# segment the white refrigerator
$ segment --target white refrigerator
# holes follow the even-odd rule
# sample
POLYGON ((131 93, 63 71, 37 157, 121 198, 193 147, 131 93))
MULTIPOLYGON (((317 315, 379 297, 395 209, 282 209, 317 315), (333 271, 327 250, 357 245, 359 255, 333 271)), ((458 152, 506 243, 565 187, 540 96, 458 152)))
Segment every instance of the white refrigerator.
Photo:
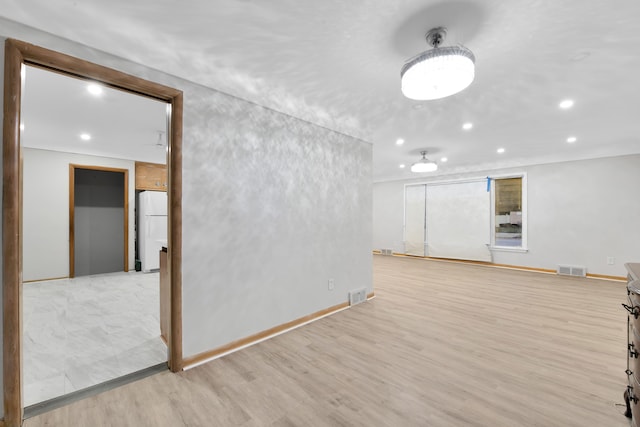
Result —
POLYGON ((139 258, 141 262, 141 269, 144 273, 159 269, 159 252, 163 246, 167 246, 167 196, 166 192, 152 191, 144 191, 139 193, 138 200, 138 210, 137 214, 138 218, 137 227, 138 251, 139 258))

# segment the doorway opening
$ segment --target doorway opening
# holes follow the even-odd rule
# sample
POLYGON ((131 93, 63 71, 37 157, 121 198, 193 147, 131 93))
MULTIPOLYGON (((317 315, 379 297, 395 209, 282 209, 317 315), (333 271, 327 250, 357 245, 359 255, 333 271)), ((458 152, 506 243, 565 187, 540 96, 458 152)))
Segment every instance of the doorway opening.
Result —
POLYGON ((167 339, 169 368, 174 372, 182 369, 181 326, 181 161, 182 115, 182 92, 174 89, 76 58, 12 39, 8 39, 5 44, 5 92, 4 101, 3 152, 3 320, 4 421, 6 426, 20 426, 23 415, 23 395, 22 329, 23 317, 22 308, 23 232, 22 153, 20 124, 21 98, 23 89, 21 77, 27 65, 46 69, 54 72, 96 81, 108 87, 130 92, 165 102, 168 106, 169 123, 166 152, 168 176, 168 207, 167 263, 170 298, 169 330, 167 339))
POLYGON ((128 265, 128 170, 75 165, 71 164, 69 168, 69 245, 70 251, 69 278, 83 276, 116 272, 129 270, 128 265))

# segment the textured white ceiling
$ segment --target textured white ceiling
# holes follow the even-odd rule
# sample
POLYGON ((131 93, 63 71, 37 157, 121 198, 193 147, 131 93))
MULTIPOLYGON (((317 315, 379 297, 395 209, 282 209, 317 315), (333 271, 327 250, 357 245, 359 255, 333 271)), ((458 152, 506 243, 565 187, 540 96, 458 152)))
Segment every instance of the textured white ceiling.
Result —
POLYGON ((640 152, 640 85, 637 81, 640 62, 639 2, 632 0, 552 0, 478 0, 456 1, 411 0, 308 1, 194 0, 186 2, 147 0, 76 1, 0 0, 0 15, 240 97, 374 143, 374 177, 375 181, 416 176, 398 166, 419 160, 419 150, 428 149, 430 159, 449 158, 437 174, 640 152), (460 43, 472 50, 476 57, 476 79, 467 90, 443 100, 417 102, 402 98, 398 72, 406 59, 428 48, 423 35, 434 26, 447 26, 449 33, 444 45, 460 43), (563 98, 575 99, 575 108, 566 111, 557 108, 563 98), (460 129, 466 120, 475 123, 471 132, 460 129), (579 138, 573 145, 565 142, 570 134, 579 138), (401 148, 394 144, 399 136, 407 141, 401 148), (498 146, 507 150, 498 156, 498 146))
POLYGON ((25 81, 23 97, 21 105, 21 123, 24 127, 21 133, 21 144, 26 147, 158 163, 166 163, 167 104, 160 101, 111 88, 102 86, 103 92, 100 96, 91 95, 86 88, 91 82, 74 78, 31 66, 26 66, 25 81), (91 134, 91 139, 87 141, 80 139, 83 133, 91 134))

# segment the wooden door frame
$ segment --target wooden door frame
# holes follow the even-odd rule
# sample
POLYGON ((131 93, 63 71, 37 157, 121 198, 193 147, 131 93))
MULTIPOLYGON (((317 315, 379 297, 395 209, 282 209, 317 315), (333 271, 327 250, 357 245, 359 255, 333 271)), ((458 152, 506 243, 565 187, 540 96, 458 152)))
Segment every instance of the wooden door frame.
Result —
POLYGON ((97 166, 91 166, 75 164, 69 164, 69 278, 75 277, 75 170, 78 169, 108 172, 120 173, 124 174, 124 256, 123 271, 127 272, 129 269, 128 261, 129 253, 129 202, 128 198, 129 182, 129 170, 116 168, 97 166))
POLYGON ((20 117, 22 84, 21 73, 25 65, 35 66, 71 76, 99 81, 108 86, 160 100, 168 104, 169 123, 167 160, 168 170, 168 263, 171 293, 168 367, 174 372, 180 371, 183 365, 182 350, 182 142, 182 123, 183 95, 181 91, 77 58, 13 39, 6 39, 5 44, 3 120, 3 212, 2 216, 3 290, 3 361, 4 421, 6 427, 21 426, 23 414, 22 387, 22 175, 20 136, 20 117))

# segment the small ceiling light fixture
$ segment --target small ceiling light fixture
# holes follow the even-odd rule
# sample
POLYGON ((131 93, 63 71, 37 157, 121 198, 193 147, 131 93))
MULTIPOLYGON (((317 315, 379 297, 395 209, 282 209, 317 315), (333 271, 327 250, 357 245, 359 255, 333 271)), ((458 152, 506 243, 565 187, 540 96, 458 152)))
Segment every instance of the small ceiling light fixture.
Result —
POLYGON ((103 88, 99 85, 94 83, 87 85, 87 91, 93 95, 98 96, 102 94, 103 92, 103 88))
POLYGON ((399 167, 400 168, 402 169, 405 168, 405 164, 400 164, 399 167))
POLYGON ((462 127, 465 130, 469 130, 473 128, 473 124, 469 122, 465 123, 464 123, 462 127))
POLYGON ((405 141, 403 140, 405 139, 400 138, 396 140, 396 145, 401 146, 399 145, 403 145, 405 141))
POLYGON ((497 153, 501 154, 505 152, 505 149, 503 148, 498 148, 497 151, 497 153))
POLYGON ((416 100, 431 100, 443 98, 462 91, 473 82, 475 74, 475 57, 470 50, 461 45, 455 46, 440 47, 446 36, 447 30, 443 26, 430 30, 426 35, 426 41, 434 48, 419 54, 408 60, 401 69, 401 88, 404 95, 408 98, 416 100))
POLYGON ((427 159, 426 157, 427 151, 421 151, 422 159, 411 166, 411 171, 416 173, 435 172, 438 168, 438 164, 433 161, 427 159))
POLYGON ((443 157, 439 160, 442 162, 443 162, 443 163, 448 161, 448 158, 447 157, 443 157))
POLYGON ((567 143, 575 143, 577 140, 578 139, 574 136, 572 136, 567 138, 567 143))
POLYGON ((568 109, 574 106, 574 101, 570 99, 567 99, 560 102, 559 107, 562 109, 568 109))
POLYGON ((87 133, 82 133, 81 135, 80 133, 80 138, 85 141, 89 141, 91 139, 91 135, 87 133))

